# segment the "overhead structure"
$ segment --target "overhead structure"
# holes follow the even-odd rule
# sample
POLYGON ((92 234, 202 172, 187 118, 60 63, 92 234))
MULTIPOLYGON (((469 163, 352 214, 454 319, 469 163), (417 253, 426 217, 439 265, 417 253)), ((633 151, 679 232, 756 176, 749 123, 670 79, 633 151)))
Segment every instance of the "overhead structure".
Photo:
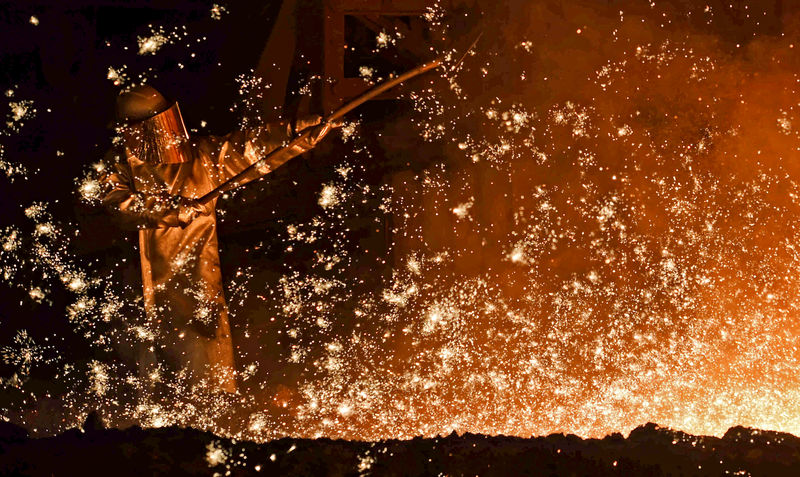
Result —
POLYGON ((324 0, 324 37, 323 74, 328 83, 323 87, 323 106, 327 114, 344 101, 358 96, 369 88, 362 67, 376 75, 401 72, 432 58, 430 35, 428 24, 422 16, 436 8, 441 8, 443 3, 430 0, 324 0), (385 43, 379 43, 381 38, 385 43))

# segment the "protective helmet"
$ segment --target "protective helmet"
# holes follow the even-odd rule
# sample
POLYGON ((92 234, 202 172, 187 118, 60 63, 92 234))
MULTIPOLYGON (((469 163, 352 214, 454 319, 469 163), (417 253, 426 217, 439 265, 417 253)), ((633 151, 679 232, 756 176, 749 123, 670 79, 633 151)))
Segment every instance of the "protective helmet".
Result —
POLYGON ((123 123, 121 130, 126 150, 129 156, 134 156, 140 160, 155 164, 172 164, 190 161, 192 157, 189 139, 177 102, 170 103, 159 91, 149 85, 141 85, 121 93, 117 99, 117 117, 123 123))

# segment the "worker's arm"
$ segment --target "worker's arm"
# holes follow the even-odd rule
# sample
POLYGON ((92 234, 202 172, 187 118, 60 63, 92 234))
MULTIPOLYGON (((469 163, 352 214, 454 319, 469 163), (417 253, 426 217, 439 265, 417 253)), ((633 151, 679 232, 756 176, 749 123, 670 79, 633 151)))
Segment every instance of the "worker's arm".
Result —
POLYGON ((210 206, 202 206, 196 201, 167 194, 146 194, 133 190, 130 167, 126 164, 116 164, 111 171, 101 178, 105 193, 102 200, 103 205, 117 217, 123 226, 134 228, 149 228, 184 227, 196 217, 211 212, 210 206))
POLYGON ((320 124, 321 120, 320 116, 309 116, 293 122, 281 122, 267 123, 257 127, 234 132, 222 137, 212 137, 198 145, 200 149, 213 163, 212 183, 216 186, 223 183, 262 159, 270 153, 289 144, 297 136, 314 127, 305 139, 271 156, 261 165, 237 181, 239 186, 268 174, 294 157, 313 149, 316 145, 330 130, 330 126, 320 124))

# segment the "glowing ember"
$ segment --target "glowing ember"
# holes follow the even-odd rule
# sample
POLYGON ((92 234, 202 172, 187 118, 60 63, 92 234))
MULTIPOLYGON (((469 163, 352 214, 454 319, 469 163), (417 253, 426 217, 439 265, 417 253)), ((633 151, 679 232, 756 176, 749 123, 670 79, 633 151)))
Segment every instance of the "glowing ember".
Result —
POLYGON ((227 9, 225 7, 218 4, 213 4, 211 10, 210 9, 211 18, 215 20, 220 20, 225 13, 227 13, 227 9))
POLYGON ((340 191, 334 184, 329 184, 324 186, 319 196, 318 202, 320 206, 324 208, 328 208, 336 205, 340 203, 341 199, 340 195, 340 191))
POLYGON ((157 53, 163 46, 169 42, 169 39, 162 33, 154 33, 153 35, 146 37, 141 37, 138 39, 139 49, 139 54, 144 55, 148 54, 152 55, 157 53))
POLYGON ((116 69, 112 67, 108 67, 107 79, 111 80, 114 85, 121 85, 127 82, 128 78, 125 72, 125 66, 116 69))

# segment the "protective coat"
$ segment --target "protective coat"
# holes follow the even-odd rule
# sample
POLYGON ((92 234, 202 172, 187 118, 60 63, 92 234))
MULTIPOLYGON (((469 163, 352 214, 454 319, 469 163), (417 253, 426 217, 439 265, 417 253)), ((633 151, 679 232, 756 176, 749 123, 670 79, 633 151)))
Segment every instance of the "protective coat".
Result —
MULTIPOLYGON (((288 143, 293 131, 288 123, 276 123, 249 130, 236 132, 220 137, 191 137, 191 161, 174 164, 157 164, 140 160, 130 148, 126 148, 127 161, 121 161, 103 181, 108 189, 102 201, 127 222, 138 227, 145 310, 150 325, 158 331, 166 364, 176 372, 187 373, 191 382, 213 390, 236 391, 236 384, 233 351, 228 313, 223 291, 216 229, 215 200, 204 210, 188 208, 185 201, 175 200, 176 196, 187 198, 199 198, 275 149, 288 143)), ((276 155, 240 183, 245 183, 270 172, 291 158, 309 150, 322 138, 318 136, 276 155)), ((155 363, 140 362, 140 367, 148 367, 155 363)), ((141 369, 143 376, 153 371, 141 369)))

